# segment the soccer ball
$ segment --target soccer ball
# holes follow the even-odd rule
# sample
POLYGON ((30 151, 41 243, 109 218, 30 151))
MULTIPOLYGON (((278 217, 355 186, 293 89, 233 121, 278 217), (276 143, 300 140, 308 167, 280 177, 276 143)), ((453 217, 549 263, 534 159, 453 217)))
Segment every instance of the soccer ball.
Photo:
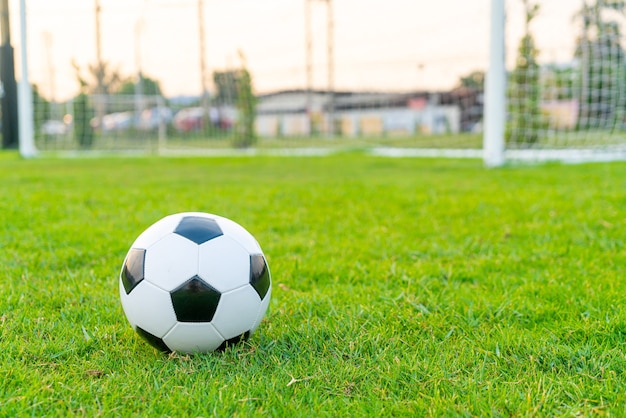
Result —
POLYGON ((206 213, 190 212, 167 216, 146 229, 134 242, 125 258, 120 274, 119 287, 122 306, 128 320, 135 331, 149 343, 161 351, 191 353, 217 350, 245 339, 257 329, 267 310, 271 295, 271 279, 267 262, 260 246, 254 237, 240 225, 226 218, 206 213))

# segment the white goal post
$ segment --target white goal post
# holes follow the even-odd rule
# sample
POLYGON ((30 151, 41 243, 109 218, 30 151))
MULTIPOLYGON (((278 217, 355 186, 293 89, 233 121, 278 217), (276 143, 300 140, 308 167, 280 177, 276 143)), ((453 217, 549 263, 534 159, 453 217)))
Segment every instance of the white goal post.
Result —
POLYGON ((490 58, 485 83, 484 137, 483 142, 483 159, 486 166, 495 167, 503 165, 505 161, 504 152, 505 145, 504 141, 505 121, 506 116, 505 107, 506 100, 505 95, 506 85, 505 50, 505 0, 491 0, 490 58))
POLYGON ((30 158, 37 155, 37 150, 35 145, 34 136, 33 96, 28 74, 27 43, 26 8, 25 0, 20 0, 20 36, 21 40, 20 45, 21 75, 18 87, 18 123, 19 151, 21 156, 25 158, 30 158))

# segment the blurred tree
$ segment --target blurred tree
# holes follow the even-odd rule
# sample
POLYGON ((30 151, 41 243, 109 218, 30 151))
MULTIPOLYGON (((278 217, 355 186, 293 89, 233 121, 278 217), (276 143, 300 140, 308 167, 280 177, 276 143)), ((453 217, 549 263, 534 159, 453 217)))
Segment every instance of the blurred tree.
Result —
MULTIPOLYGON (((159 81, 144 75, 141 78, 141 88, 140 90, 143 95, 150 96, 163 96, 159 81)), ((134 95, 136 92, 136 80, 132 78, 128 78, 121 82, 118 88, 111 93, 118 95, 134 95)))
POLYGON ((541 99, 550 100, 570 100, 575 98, 575 81, 578 73, 571 66, 565 67, 561 67, 557 65, 549 65, 545 67, 542 82, 545 88, 541 99))
POLYGON ((214 98, 214 102, 219 105, 226 104, 230 105, 235 104, 238 98, 241 73, 241 70, 227 70, 225 71, 215 71, 213 74, 214 85, 216 86, 216 94, 214 98))
POLYGON ((481 124, 484 117, 484 106, 483 101, 485 85, 485 71, 473 71, 464 76, 461 76, 456 86, 451 92, 451 97, 455 104, 459 106, 461 114, 461 130, 465 132, 474 130, 482 126, 481 124))
POLYGON ((485 71, 474 71, 466 76, 462 76, 459 81, 459 87, 471 88, 479 91, 483 91, 484 89, 485 75, 485 71))
POLYGON ((257 138, 254 126, 256 115, 256 108, 257 100, 253 91, 253 86, 252 77, 247 67, 246 61, 243 52, 239 50, 239 54, 242 64, 241 68, 239 71, 238 78, 236 104, 238 111, 238 116, 235 128, 235 147, 248 147, 252 145, 256 142, 257 138))
POLYGON ((74 61, 72 64, 74 68, 79 86, 79 94, 73 99, 73 113, 74 111, 73 127, 74 135, 79 144, 83 148, 89 148, 92 146, 94 138, 94 133, 91 122, 94 117, 95 113, 93 108, 90 104, 88 98, 89 89, 87 81, 81 76, 80 68, 74 61))
POLYGON ((50 102, 45 99, 39 92, 37 85, 32 84, 33 106, 33 112, 34 126, 36 130, 35 135, 40 134, 41 127, 43 126, 44 121, 48 119, 50 114, 50 102))
POLYGON ((100 126, 102 119, 106 113, 117 109, 110 109, 111 104, 106 97, 120 88, 122 82, 122 78, 118 69, 112 67, 107 61, 101 61, 95 64, 87 66, 88 74, 88 79, 80 77, 84 84, 81 90, 84 94, 94 96, 92 100, 95 110, 96 126, 100 126))
POLYGON ((119 69, 110 67, 112 66, 108 63, 103 61, 102 63, 88 66, 89 73, 91 78, 90 82, 86 84, 87 93, 94 94, 98 94, 98 86, 102 86, 102 94, 111 94, 118 90, 122 84, 122 78, 120 74, 119 69))

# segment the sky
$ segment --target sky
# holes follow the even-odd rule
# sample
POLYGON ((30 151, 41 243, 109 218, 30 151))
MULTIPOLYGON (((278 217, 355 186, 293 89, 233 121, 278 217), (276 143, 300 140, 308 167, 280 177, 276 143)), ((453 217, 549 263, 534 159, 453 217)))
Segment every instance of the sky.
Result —
MULTIPOLYGON (((488 60, 490 0, 333 0, 335 87, 340 90, 392 90, 396 91, 449 89, 472 70, 485 70, 488 60)), ((146 75, 159 81, 166 96, 197 95, 201 90, 198 0, 100 0, 101 58, 126 77, 133 77, 140 69, 146 75)), ((244 54, 257 93, 306 87, 305 18, 305 0, 204 0, 204 50, 207 72, 240 67, 239 50, 244 54)), ((45 97, 63 101, 79 91, 72 62, 76 62, 86 75, 86 67, 97 62, 95 0, 26 0, 26 29, 29 78, 45 97)), ((539 0, 541 12, 531 28, 537 40, 543 62, 568 62, 572 56, 577 31, 573 16, 584 0, 539 0)), ((327 88, 327 3, 323 0, 311 0, 311 23, 313 30, 313 88, 327 88)), ((524 25, 523 0, 507 0, 507 62, 511 65, 524 25)), ((11 30, 17 65, 16 74, 20 75, 20 1, 10 0, 11 30)))

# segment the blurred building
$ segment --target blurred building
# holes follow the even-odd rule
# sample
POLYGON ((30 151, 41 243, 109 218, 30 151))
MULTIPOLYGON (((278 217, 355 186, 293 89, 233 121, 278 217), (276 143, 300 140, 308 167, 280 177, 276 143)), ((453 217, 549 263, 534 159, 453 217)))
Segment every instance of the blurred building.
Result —
POLYGON ((269 137, 323 135, 330 132, 331 117, 334 125, 332 131, 337 135, 350 137, 363 136, 433 134, 455 133, 475 130, 482 118, 482 93, 472 89, 457 89, 450 92, 412 92, 408 93, 386 92, 335 92, 332 96, 326 91, 286 90, 258 96, 256 129, 259 135, 269 137))

